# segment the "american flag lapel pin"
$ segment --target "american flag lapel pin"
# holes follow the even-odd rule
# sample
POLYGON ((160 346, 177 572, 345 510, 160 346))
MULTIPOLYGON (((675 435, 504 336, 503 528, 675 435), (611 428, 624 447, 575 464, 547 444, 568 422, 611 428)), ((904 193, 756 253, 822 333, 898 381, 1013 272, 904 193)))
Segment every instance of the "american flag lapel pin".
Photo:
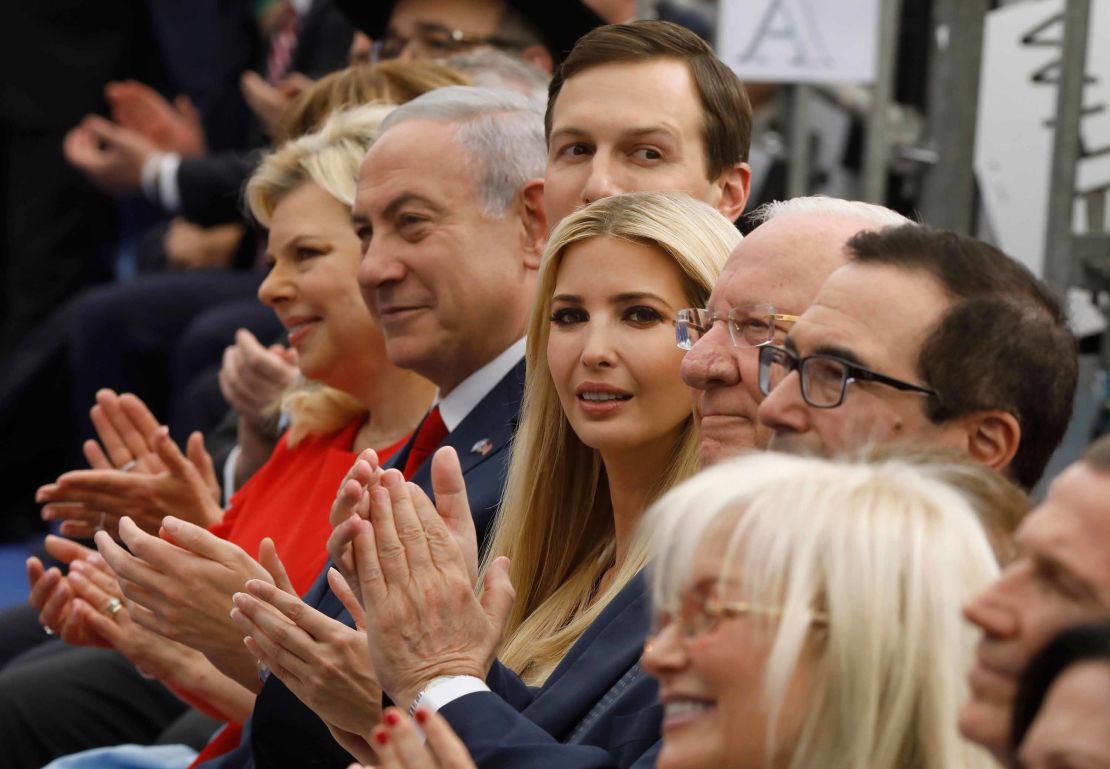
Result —
POLYGON ((492 443, 488 438, 480 440, 473 445, 470 451, 483 457, 489 454, 493 447, 492 443))

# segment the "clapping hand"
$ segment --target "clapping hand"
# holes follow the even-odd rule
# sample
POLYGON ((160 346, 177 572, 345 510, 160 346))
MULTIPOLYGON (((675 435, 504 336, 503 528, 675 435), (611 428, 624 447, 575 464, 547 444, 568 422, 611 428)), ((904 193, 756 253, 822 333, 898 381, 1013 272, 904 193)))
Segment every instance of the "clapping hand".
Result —
MULTIPOLYGON (((370 522, 357 520, 354 541, 355 560, 366 617, 366 628, 371 662, 384 692, 396 703, 408 705, 433 678, 446 675, 468 675, 484 678, 494 658, 515 595, 508 577, 508 558, 496 558, 487 571, 481 599, 476 596, 467 561, 454 534, 419 486, 405 482, 400 472, 389 469, 382 474, 380 485, 369 492, 370 522)), ((435 455, 441 462, 455 452, 444 448, 435 455)))
MULTIPOLYGON (((454 732, 446 720, 436 712, 425 709, 417 709, 415 716, 415 721, 395 708, 387 710, 382 725, 376 727, 372 735, 372 743, 375 749, 376 769, 477 769, 465 745, 454 732)), ((348 769, 366 769, 354 765, 348 769)))
POLYGON ((101 554, 118 577, 124 595, 131 600, 131 616, 141 626, 200 651, 222 672, 245 685, 257 687, 254 658, 242 646, 242 634, 229 618, 233 594, 242 590, 249 579, 257 579, 274 582, 270 569, 277 570, 272 562, 276 557, 269 542, 269 556, 262 554, 263 565, 234 544, 219 538, 199 526, 171 517, 164 519, 161 537, 148 535, 126 517, 120 521, 120 537, 129 550, 124 549, 102 531, 95 536, 101 554))
POLYGON ((352 628, 323 614, 303 601, 290 590, 283 590, 267 582, 252 579, 246 583, 246 592, 236 593, 231 618, 243 634, 246 648, 330 727, 349 733, 365 732, 381 718, 381 691, 367 655, 362 612, 342 577, 333 568, 328 575, 329 583, 351 613, 359 629, 352 628))
POLYGON ((154 447, 157 460, 165 469, 156 473, 101 468, 68 472, 38 490, 36 500, 45 504, 42 515, 45 520, 63 520, 63 533, 72 536, 89 536, 102 529, 115 536, 121 518, 128 516, 146 532, 157 532, 166 516, 170 515, 205 526, 218 522, 223 517, 223 510, 213 496, 216 481, 212 460, 205 450, 201 433, 192 433, 187 444, 187 456, 182 454, 170 438, 166 427, 158 427, 148 436, 147 442, 154 447))

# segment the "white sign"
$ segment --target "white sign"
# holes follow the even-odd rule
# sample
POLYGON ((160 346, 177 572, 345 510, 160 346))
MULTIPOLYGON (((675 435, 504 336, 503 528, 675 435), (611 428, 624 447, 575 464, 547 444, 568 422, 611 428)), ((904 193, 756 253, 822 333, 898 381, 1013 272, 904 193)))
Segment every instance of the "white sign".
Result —
MULTIPOLYGON (((1002 250, 1023 262, 1038 275, 1043 275, 1048 221, 1047 211, 1062 49, 1064 0, 1037 0, 990 11, 986 21, 974 165, 992 238, 1002 250)), ((1080 122, 1082 156, 1077 166, 1076 192, 1110 187, 1110 48, 1103 43, 1110 38, 1110 0, 1093 0, 1086 65, 1087 82, 1083 94, 1084 113, 1080 122)), ((1073 325, 1078 334, 1093 333, 1105 326, 1084 292, 1071 291, 1069 296, 1073 325)), ((1079 198, 1075 209, 1074 232, 1085 232, 1087 216, 1083 198, 1079 198)))
POLYGON ((862 84, 874 82, 876 76, 878 53, 880 0, 720 0, 717 53, 743 80, 801 83, 862 84))

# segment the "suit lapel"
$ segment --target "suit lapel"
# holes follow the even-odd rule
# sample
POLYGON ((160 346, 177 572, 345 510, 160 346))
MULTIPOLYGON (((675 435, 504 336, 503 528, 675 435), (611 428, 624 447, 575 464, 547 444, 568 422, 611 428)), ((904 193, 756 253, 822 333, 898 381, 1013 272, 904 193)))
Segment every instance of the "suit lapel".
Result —
MULTIPOLYGON (((464 476, 476 467, 494 457, 511 442, 519 417, 519 410, 523 389, 525 365, 522 360, 508 372, 448 436, 440 445, 453 447, 457 451, 464 476)), ((414 474, 412 481, 431 493, 430 473, 432 464, 428 461, 414 474)), ((407 459, 412 440, 397 456, 403 455, 407 459)), ((395 466, 403 467, 403 460, 399 459, 395 466)))
POLYGON ((575 643, 532 702, 523 713, 554 736, 565 736, 638 660, 650 625, 649 599, 644 589, 643 576, 641 571, 614 599, 582 637, 575 643))

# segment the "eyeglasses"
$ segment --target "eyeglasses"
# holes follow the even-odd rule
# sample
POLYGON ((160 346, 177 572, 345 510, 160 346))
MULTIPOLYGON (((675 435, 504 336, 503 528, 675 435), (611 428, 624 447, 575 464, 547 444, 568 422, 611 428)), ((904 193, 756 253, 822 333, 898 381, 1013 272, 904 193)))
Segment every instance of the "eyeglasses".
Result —
POLYGON ((447 57, 474 47, 486 45, 512 51, 517 51, 528 47, 528 43, 494 35, 489 36, 470 34, 463 31, 428 22, 418 22, 415 26, 415 34, 411 37, 404 37, 391 30, 374 42, 371 51, 371 63, 397 58, 408 48, 415 59, 435 59, 447 57))
POLYGON ((759 364, 758 379, 760 390, 766 397, 793 371, 798 370, 801 392, 804 402, 813 408, 824 409, 835 408, 842 405, 848 384, 860 381, 871 381, 901 390, 939 398, 939 394, 934 390, 877 373, 832 355, 820 354, 800 357, 787 349, 779 347, 762 347, 759 352, 759 364))
POLYGON ((791 324, 798 320, 798 316, 778 313, 770 305, 744 304, 729 309, 727 316, 721 316, 709 309, 693 308, 680 310, 674 323, 676 332, 676 344, 681 349, 690 350, 699 339, 710 331, 717 321, 727 321, 732 344, 737 347, 759 347, 773 343, 777 331, 785 331, 789 328, 782 324, 791 324))
MULTIPOLYGON (((674 622, 683 638, 688 641, 703 637, 714 632, 722 621, 752 614, 770 616, 778 616, 782 614, 782 609, 778 607, 759 606, 748 602, 733 602, 725 601, 710 595, 700 595, 696 593, 689 593, 683 597, 676 617, 666 612, 661 612, 656 616, 652 635, 648 642, 666 626, 674 622)), ((827 626, 829 622, 828 614, 817 611, 811 611, 811 623, 820 626, 827 626)))

